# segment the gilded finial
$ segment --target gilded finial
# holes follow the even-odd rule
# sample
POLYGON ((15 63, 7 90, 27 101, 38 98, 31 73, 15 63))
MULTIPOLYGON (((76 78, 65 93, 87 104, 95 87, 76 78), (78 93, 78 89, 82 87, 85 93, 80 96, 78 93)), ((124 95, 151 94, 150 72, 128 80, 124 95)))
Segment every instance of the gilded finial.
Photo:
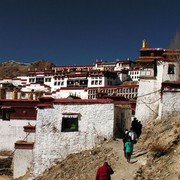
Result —
POLYGON ((147 48, 147 43, 146 39, 143 39, 142 44, 142 48, 147 48))

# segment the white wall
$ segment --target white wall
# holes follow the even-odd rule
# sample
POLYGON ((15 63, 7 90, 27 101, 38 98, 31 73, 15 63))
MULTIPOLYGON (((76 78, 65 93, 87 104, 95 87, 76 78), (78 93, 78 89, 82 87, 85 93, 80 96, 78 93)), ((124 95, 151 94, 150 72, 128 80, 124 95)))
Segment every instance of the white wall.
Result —
POLYGON ((37 84, 29 84, 31 85, 27 85, 23 87, 22 87, 21 91, 24 92, 31 92, 33 88, 34 91, 41 91, 46 92, 50 92, 49 88, 50 90, 50 88, 43 86, 45 85, 37 84))
POLYGON ((82 99, 88 99, 88 91, 86 91, 83 89, 64 89, 66 90, 61 89, 61 90, 57 92, 52 94, 52 97, 55 98, 59 99, 63 98, 65 99, 69 96, 71 95, 79 97, 82 99))
POLYGON ((158 81, 154 80, 141 79, 139 83, 138 96, 136 104, 136 108, 135 117, 139 120, 144 123, 157 117, 158 115, 160 99, 160 87, 158 86, 162 85, 156 82, 158 81))
POLYGON ((170 81, 177 81, 179 77, 179 63, 177 62, 163 62, 164 65, 163 70, 164 68, 163 73, 163 81, 169 80, 170 81), (169 64, 174 64, 175 65, 174 70, 174 74, 168 74, 168 68, 169 64))
POLYGON ((100 76, 96 77, 88 77, 88 87, 104 87, 106 84, 107 77, 101 76, 101 79, 100 76), (92 81, 94 81, 94 84, 92 84, 92 81), (95 84, 95 81, 97 81, 97 84, 95 84))
POLYGON ((62 87, 67 87, 67 80, 69 79, 64 77, 63 80, 62 78, 59 80, 55 80, 53 76, 51 78, 51 82, 49 83, 46 82, 45 84, 49 85, 51 88, 51 92, 55 91, 61 88, 62 87), (64 84, 63 85, 59 84, 61 85, 54 85, 55 82, 62 82, 63 81, 64 84))
MULTIPOLYGON (((37 120, 12 120, 8 121, 0 120, 0 151, 4 151, 5 150, 10 151, 14 151, 14 143, 18 140, 23 140, 26 136, 26 132, 24 132, 24 130, 23 126, 29 125, 28 124, 29 121, 32 124, 30 125, 35 125, 36 121, 37 120)), ((30 141, 34 141, 34 133, 32 133, 28 136, 28 140, 30 141)))
POLYGON ((162 61, 158 61, 157 64, 157 75, 153 78, 152 76, 152 79, 140 79, 139 84, 138 92, 138 96, 136 104, 136 108, 135 117, 143 123, 147 123, 146 122, 156 118, 159 114, 159 110, 161 101, 161 93, 160 95, 162 80, 163 80, 164 66, 164 62, 162 61))
POLYGON ((39 109, 38 111, 36 129, 36 135, 34 152, 33 165, 33 174, 35 177, 42 174, 44 170, 48 168, 58 161, 62 160, 69 154, 92 148, 95 144, 100 142, 103 138, 110 139, 113 135, 114 111, 114 104, 110 103, 102 104, 76 104, 55 104, 53 108, 39 109), (80 113, 79 126, 79 132, 61 132, 62 118, 62 113, 80 113))
MULTIPOLYGON (((172 107, 168 107, 168 100, 170 102, 169 106, 175 106, 175 103, 173 103, 173 99, 178 98, 178 96, 172 93, 168 94, 166 93, 162 103, 161 102, 161 97, 162 99, 160 92, 162 84, 162 82, 167 81, 174 81, 178 80, 179 74, 179 64, 175 62, 171 62, 157 61, 157 76, 150 80, 148 79, 140 79, 138 92, 138 96, 137 100, 135 117, 139 120, 145 123, 146 122, 155 118, 158 116, 160 117, 164 114, 168 113, 169 112, 173 112, 173 108, 172 107), (169 64, 174 64, 175 66, 175 74, 168 74, 168 68, 169 64)), ((179 102, 178 101, 176 105, 177 107, 179 102)))
POLYGON ((140 70, 132 70, 128 72, 128 75, 131 77, 132 81, 138 81, 139 79, 140 74, 140 70))
POLYGON ((166 117, 170 115, 174 115, 178 112, 180 112, 180 89, 176 92, 171 91, 167 92, 163 92, 162 103, 162 115, 161 113, 162 118, 166 117))
POLYGON ((16 149, 16 152, 14 153, 13 162, 14 162, 13 167, 13 179, 18 178, 26 174, 27 171, 30 167, 31 166, 33 150, 31 149, 16 149))

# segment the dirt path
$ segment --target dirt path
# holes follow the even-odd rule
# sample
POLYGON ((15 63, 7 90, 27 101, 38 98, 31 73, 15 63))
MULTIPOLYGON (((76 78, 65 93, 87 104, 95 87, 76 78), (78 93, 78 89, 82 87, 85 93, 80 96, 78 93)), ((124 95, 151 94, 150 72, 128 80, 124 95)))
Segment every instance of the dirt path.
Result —
POLYGON ((118 164, 112 164, 113 170, 114 170, 114 174, 110 177, 112 177, 112 180, 132 180, 134 175, 142 164, 145 164, 145 156, 146 152, 143 152, 139 151, 138 147, 135 143, 134 148, 134 150, 131 161, 130 163, 127 162, 124 156, 123 147, 123 143, 121 139, 117 139, 116 141, 113 141, 106 144, 106 147, 113 147, 113 149, 114 153, 118 155, 119 159, 118 164))
POLYGON ((141 153, 138 147, 138 142, 134 147, 134 152, 130 163, 127 162, 124 156, 123 145, 122 139, 118 139, 116 140, 112 140, 105 142, 91 150, 86 151, 68 156, 67 158, 48 171, 41 177, 37 178, 37 180, 73 180, 94 180, 95 178, 96 172, 98 167, 99 167, 106 161, 109 163, 114 171, 114 173, 111 177, 112 180, 133 180, 136 173, 140 166, 145 163, 145 156, 146 156, 142 151, 141 153))
MULTIPOLYGON (((115 139, 117 140, 112 140, 108 142, 103 143, 103 148, 99 152, 92 155, 92 152, 97 152, 92 150, 83 152, 85 153, 75 154, 64 160, 64 164, 62 163, 51 169, 51 170, 44 174, 44 176, 39 178, 38 180, 62 180, 66 179, 61 175, 65 172, 68 177, 71 177, 67 179, 70 180, 76 180, 74 179, 83 180, 91 180, 95 179, 96 169, 97 171, 97 165, 102 165, 102 162, 103 164, 105 156, 108 162, 112 167, 114 171, 114 173, 111 177, 112 180, 133 180, 133 178, 139 168, 142 164, 145 164, 145 156, 146 156, 143 152, 142 153, 138 147, 138 142, 134 147, 134 152, 130 163, 127 162, 124 156, 123 145, 123 143, 121 139, 115 139), (106 149, 111 149, 110 151, 106 149)), ((0 180, 5 180, 9 180, 9 178, 3 177, 3 179, 0 175, 0 180)), ((24 177, 25 180, 27 180, 28 179, 24 177)))
POLYGON ((0 176, 0 180, 11 180, 13 179, 7 176, 0 176))

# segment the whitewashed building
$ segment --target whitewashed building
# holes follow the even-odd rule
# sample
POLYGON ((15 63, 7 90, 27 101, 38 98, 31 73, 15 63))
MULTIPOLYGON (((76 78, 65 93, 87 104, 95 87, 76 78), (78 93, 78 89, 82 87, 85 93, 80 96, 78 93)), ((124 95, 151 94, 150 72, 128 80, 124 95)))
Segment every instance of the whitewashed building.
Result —
POLYGON ((170 81, 172 82, 167 81, 162 83, 162 98, 159 110, 159 116, 162 118, 166 118, 167 116, 171 116, 175 115, 180 112, 180 81, 170 81))
POLYGON ((129 70, 128 73, 130 80, 135 81, 139 81, 139 79, 141 71, 140 69, 131 69, 133 70, 129 70))
MULTIPOLYGON (((14 143, 19 140, 26 140, 26 135, 27 135, 24 131, 23 127, 29 124, 33 126, 36 124, 36 114, 37 116, 36 106, 38 103, 38 101, 17 100, 0 100, 0 147, 0 151, 14 151, 14 143)), ((34 141, 34 135, 30 134, 29 135, 28 137, 30 141, 34 141)))
POLYGON ((24 162, 27 169, 32 163, 31 169, 32 175, 32 179, 40 175, 47 169, 57 162, 63 160, 67 155, 89 149, 93 148, 95 145, 100 144, 103 140, 108 140, 114 137, 119 137, 122 132, 126 128, 130 128, 131 120, 131 108, 129 104, 122 104, 119 102, 115 103, 113 100, 107 99, 92 100, 70 99, 54 99, 45 97, 47 98, 41 98, 41 103, 37 105, 38 109, 37 115, 36 132, 34 146, 33 146, 27 142, 27 143, 16 142, 16 148, 14 159, 14 167, 16 167, 14 171, 14 178, 17 178, 25 174, 24 162))
MULTIPOLYGON (((173 50, 158 48, 147 48, 146 46, 142 46, 144 47, 140 50, 140 56, 141 57, 137 58, 137 62, 141 69, 139 85, 135 117, 136 115, 137 119, 145 123, 149 121, 158 117, 161 117, 165 107, 164 108, 165 102, 162 98, 163 94, 162 87, 162 83, 167 81, 174 82, 172 81, 177 81, 179 77, 179 63, 177 60, 177 56, 179 56, 180 52, 180 50, 173 50)), ((176 97, 173 91, 171 91, 170 96, 176 97)), ((177 105, 180 106, 180 104, 177 105)))
MULTIPOLYGON (((18 99, 29 99, 29 95, 33 97, 30 99, 36 99, 40 96, 44 95, 45 96, 50 96, 54 98, 66 98, 72 94, 83 99, 87 99, 90 97, 97 97, 95 96, 89 96, 87 92, 87 88, 95 88, 108 87, 120 85, 125 81, 132 80, 128 74, 128 72, 135 66, 135 62, 129 60, 120 60, 118 59, 114 62, 96 61, 95 65, 84 65, 80 66, 76 65, 72 66, 57 66, 50 69, 44 69, 44 71, 39 71, 36 69, 33 70, 31 69, 28 70, 28 76, 19 76, 16 78, 10 78, 0 79, 0 87, 2 87, 6 84, 11 84, 17 88, 18 92, 18 99)), ((6 93, 6 99, 13 99, 12 92, 6 93)))

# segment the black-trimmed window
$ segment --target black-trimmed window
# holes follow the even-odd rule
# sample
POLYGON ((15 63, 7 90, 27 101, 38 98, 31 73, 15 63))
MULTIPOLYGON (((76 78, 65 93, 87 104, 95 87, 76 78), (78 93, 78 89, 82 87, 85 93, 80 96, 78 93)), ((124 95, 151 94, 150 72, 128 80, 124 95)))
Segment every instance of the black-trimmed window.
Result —
POLYGON ((132 110, 132 115, 135 115, 135 110, 132 110))
POLYGON ((168 69, 168 74, 175 74, 174 68, 175 70, 175 65, 173 64, 169 64, 168 69))
POLYGON ((4 108, 0 111, 2 111, 2 120, 5 120, 10 121, 10 113, 11 109, 7 108, 4 108))
POLYGON ((61 132, 71 132, 78 131, 78 117, 63 117, 62 120, 62 125, 61 132))
POLYGON ((43 77, 41 78, 36 78, 36 83, 44 83, 44 78, 43 77))

